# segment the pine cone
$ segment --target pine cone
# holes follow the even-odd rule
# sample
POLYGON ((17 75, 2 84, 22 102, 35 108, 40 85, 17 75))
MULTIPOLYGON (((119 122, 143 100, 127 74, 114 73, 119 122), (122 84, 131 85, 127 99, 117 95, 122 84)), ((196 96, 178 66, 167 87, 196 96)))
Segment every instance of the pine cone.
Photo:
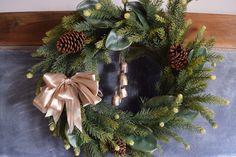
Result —
POLYGON ((62 53, 76 53, 80 52, 83 47, 84 47, 85 41, 85 37, 84 33, 80 32, 73 31, 69 32, 68 32, 62 35, 57 42, 57 44, 56 46, 58 51, 62 53))
POLYGON ((175 70, 179 71, 183 69, 187 66, 188 62, 188 52, 182 45, 178 44, 179 45, 174 45, 170 47, 168 54, 168 61, 171 68, 175 70))
POLYGON ((119 147, 119 150, 117 150, 114 148, 113 147, 114 154, 121 156, 124 156, 126 153, 126 144, 123 140, 119 138, 115 138, 114 141, 119 147))

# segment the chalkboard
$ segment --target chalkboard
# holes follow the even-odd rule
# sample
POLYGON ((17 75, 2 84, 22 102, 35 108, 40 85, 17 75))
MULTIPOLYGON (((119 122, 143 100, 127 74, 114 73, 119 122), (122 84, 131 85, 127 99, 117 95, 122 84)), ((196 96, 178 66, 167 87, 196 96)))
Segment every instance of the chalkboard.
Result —
MULTIPOLYGON (((38 59, 32 59, 29 52, 34 50, 12 50, 2 49, 0 52, 0 157, 31 157, 35 156, 40 157, 73 157, 73 151, 66 151, 63 147, 63 141, 57 138, 53 137, 48 129, 48 121, 44 117, 32 104, 32 100, 34 97, 35 79, 29 81, 25 77, 25 73, 29 67, 40 60, 38 59)), ((236 121, 234 120, 236 116, 236 110, 233 103, 236 102, 236 94, 235 90, 236 84, 235 77, 236 79, 236 54, 232 51, 228 50, 224 53, 220 51, 225 57, 225 62, 221 63, 217 66, 216 74, 218 78, 216 81, 210 81, 208 90, 212 93, 223 96, 231 100, 231 106, 227 107, 210 107, 215 109, 216 113, 216 119, 219 125, 219 129, 214 130, 209 127, 208 123, 200 118, 196 120, 196 123, 205 126, 207 130, 207 135, 194 135, 188 132, 181 133, 187 140, 191 146, 191 150, 186 151, 179 145, 172 141, 168 144, 162 144, 165 151, 162 155, 164 157, 229 157, 236 156, 236 121)), ((133 111, 137 111, 138 95, 150 96, 154 95, 152 89, 159 77, 159 66, 149 62, 145 59, 141 59, 133 62, 129 66, 129 73, 128 77, 130 81, 128 88, 129 97, 124 100, 121 108, 133 111), (149 85, 144 83, 149 81, 149 85)), ((103 92, 105 101, 109 102, 114 91, 117 71, 117 54, 113 52, 112 57, 115 63, 108 65, 99 64, 98 68, 101 75, 101 89, 103 92)), ((157 152, 155 156, 160 156, 157 152)))

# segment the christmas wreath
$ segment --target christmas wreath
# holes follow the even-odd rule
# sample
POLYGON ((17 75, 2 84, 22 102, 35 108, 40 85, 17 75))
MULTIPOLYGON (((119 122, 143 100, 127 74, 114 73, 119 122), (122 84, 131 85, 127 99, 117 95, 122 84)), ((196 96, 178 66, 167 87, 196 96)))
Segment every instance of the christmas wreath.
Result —
POLYGON ((192 42, 186 42, 184 37, 191 24, 191 20, 185 21, 184 14, 187 4, 192 0, 169 0, 166 9, 162 9, 162 0, 142 0, 130 2, 123 0, 123 7, 117 6, 110 0, 86 0, 79 4, 76 12, 72 15, 64 17, 61 24, 49 31, 43 39, 44 45, 31 55, 35 57, 43 57, 44 59, 29 70, 26 76, 30 79, 38 72, 39 76, 37 84, 36 96, 33 103, 41 112, 45 113, 49 120, 49 128, 53 135, 60 137, 64 142, 65 149, 73 148, 76 156, 80 155, 81 148, 87 156, 99 157, 111 151, 116 156, 128 156, 141 157, 150 156, 156 150, 162 152, 160 142, 168 142, 171 137, 184 145, 185 149, 190 149, 190 145, 181 137, 177 133, 179 129, 185 129, 203 134, 206 132, 204 128, 193 123, 198 114, 207 120, 213 128, 217 128, 217 124, 214 120, 214 112, 204 104, 213 104, 228 105, 229 101, 204 92, 207 87, 207 81, 216 79, 216 76, 212 74, 218 61, 224 58, 211 51, 214 41, 213 39, 205 40, 203 34, 205 27, 201 28, 192 42), (160 79, 156 80, 157 84, 155 88, 156 92, 155 97, 144 97, 140 95, 139 112, 121 111, 118 107, 122 99, 128 96, 126 89, 128 82, 126 74, 128 63, 144 56, 161 67, 161 74, 160 79), (99 89, 99 75, 96 68, 98 62, 111 63, 110 53, 115 51, 119 56, 119 74, 116 88, 110 104, 102 100, 102 93, 99 89))

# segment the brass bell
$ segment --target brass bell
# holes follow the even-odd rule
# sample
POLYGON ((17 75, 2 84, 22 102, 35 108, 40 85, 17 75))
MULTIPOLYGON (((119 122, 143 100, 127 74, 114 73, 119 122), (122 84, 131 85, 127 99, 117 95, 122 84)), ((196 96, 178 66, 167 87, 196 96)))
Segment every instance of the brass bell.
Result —
POLYGON ((128 96, 127 91, 125 88, 123 88, 119 90, 119 96, 121 99, 127 97, 128 96))
POLYGON ((122 62, 121 64, 120 62, 120 71, 123 73, 127 73, 128 71, 128 64, 126 62, 122 62))
POLYGON ((123 86, 127 86, 128 85, 128 81, 127 76, 123 73, 121 73, 119 77, 119 80, 120 84, 118 84, 122 87, 123 86))
POLYGON ((112 98, 112 105, 115 106, 119 106, 120 102, 121 102, 121 100, 120 96, 116 93, 112 98))

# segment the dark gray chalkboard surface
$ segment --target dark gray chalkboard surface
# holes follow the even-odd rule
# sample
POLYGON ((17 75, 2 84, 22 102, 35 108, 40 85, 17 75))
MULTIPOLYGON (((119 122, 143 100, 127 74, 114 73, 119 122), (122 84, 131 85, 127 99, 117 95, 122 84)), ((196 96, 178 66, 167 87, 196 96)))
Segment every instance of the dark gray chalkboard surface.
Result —
MULTIPOLYGON (((34 97, 34 92, 35 80, 30 80, 25 79, 25 72, 29 67, 38 61, 37 59, 32 59, 29 52, 33 50, 14 50, 0 49, 0 157, 72 157, 74 152, 64 150, 63 146, 63 142, 59 139, 52 137, 48 129, 48 123, 44 116, 31 104, 34 97)), ((229 107, 216 107, 212 106, 216 112, 216 119, 219 125, 218 129, 214 130, 209 127, 208 123, 200 118, 195 122, 206 127, 207 131, 207 135, 193 135, 187 132, 181 133, 191 145, 191 150, 186 151, 179 145, 172 141, 168 145, 163 145, 165 152, 160 156, 157 152, 155 156, 170 157, 236 157, 236 108, 234 107, 236 100, 236 93, 235 89, 236 85, 236 53, 230 50, 217 50, 225 56, 225 62, 221 63, 217 66, 216 73, 218 80, 209 82, 209 86, 208 91, 214 94, 223 96, 230 99, 232 103, 229 107)), ((123 103, 136 104, 138 94, 150 96, 153 92, 150 90, 154 84, 151 83, 149 88, 145 83, 139 83, 144 80, 151 82, 153 78, 158 79, 159 75, 158 72, 159 68, 149 63, 144 59, 133 63, 129 66, 129 78, 133 80, 129 84, 129 97, 123 103), (154 71, 157 75, 153 75, 149 78, 146 78, 144 71, 150 74, 154 71)), ((104 100, 109 101, 114 89, 116 70, 116 64, 110 65, 99 65, 100 72, 102 77, 103 86, 101 87, 105 96, 104 100)), ((121 106, 130 110, 136 110, 136 106, 121 106)), ((115 53, 113 59, 116 60, 115 53)))

